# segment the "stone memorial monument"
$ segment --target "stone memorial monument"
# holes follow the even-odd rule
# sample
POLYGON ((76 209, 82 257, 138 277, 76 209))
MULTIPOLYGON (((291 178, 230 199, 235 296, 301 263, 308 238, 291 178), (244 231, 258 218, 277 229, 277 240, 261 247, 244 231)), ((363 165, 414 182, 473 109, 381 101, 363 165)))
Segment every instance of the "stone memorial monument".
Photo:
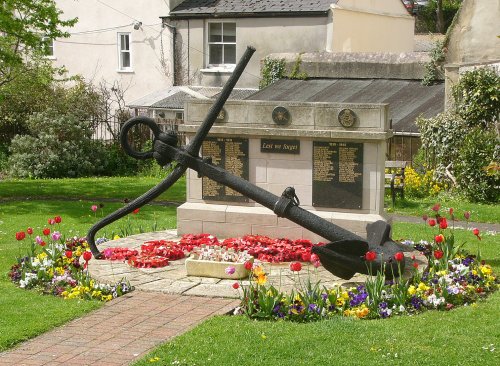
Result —
MULTIPOLYGON (((211 163, 266 190, 279 196, 287 186, 293 186, 301 207, 333 223, 366 238, 366 225, 383 219, 384 171, 386 141, 391 135, 388 118, 388 106, 384 104, 284 103, 249 100, 227 101, 202 146, 202 157, 211 158, 211 163)), ((206 232, 223 238, 251 234, 267 235, 273 237, 306 238, 315 241, 326 240, 288 219, 277 217, 273 211, 264 207, 232 189, 205 177, 199 177, 195 171, 189 170, 187 174, 187 202, 178 208, 177 228, 179 234, 206 232)), ((197 132, 211 105, 212 101, 192 100, 185 105, 186 123, 179 128, 190 138, 197 132)))

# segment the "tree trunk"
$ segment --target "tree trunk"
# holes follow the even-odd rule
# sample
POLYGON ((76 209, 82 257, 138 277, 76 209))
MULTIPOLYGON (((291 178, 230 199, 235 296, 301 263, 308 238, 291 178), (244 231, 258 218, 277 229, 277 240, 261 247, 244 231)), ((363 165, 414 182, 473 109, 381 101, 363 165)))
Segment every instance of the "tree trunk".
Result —
POLYGON ((436 11, 437 15, 437 20, 436 27, 438 32, 442 34, 446 33, 445 32, 444 25, 443 6, 443 0, 437 0, 437 7, 436 11))

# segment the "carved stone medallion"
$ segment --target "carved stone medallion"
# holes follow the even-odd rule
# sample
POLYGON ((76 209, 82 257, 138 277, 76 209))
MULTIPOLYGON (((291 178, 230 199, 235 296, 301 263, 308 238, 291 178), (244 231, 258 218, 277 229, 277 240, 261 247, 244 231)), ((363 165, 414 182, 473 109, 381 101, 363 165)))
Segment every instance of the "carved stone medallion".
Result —
POLYGON ((341 125, 346 128, 351 127, 355 124, 357 117, 355 113, 352 110, 348 109, 344 109, 339 113, 338 118, 338 120, 341 125))

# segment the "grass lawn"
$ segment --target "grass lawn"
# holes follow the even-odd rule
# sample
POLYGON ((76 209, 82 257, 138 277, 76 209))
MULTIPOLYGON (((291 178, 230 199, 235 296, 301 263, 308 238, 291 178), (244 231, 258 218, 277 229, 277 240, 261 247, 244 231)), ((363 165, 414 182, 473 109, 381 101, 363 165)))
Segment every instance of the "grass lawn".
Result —
MULTIPOLYGON (((10 347, 19 342, 28 339, 86 313, 101 306, 100 302, 90 301, 66 300, 52 296, 41 295, 33 291, 26 291, 18 288, 11 283, 7 275, 11 265, 15 263, 15 258, 21 254, 21 247, 15 239, 15 233, 30 226, 34 228, 35 233, 39 233, 43 227, 47 227, 47 219, 59 214, 63 220, 59 229, 66 236, 84 236, 93 223, 103 215, 110 213, 123 205, 119 203, 106 203, 102 210, 98 211, 96 217, 89 207, 95 202, 83 201, 58 201, 24 200, 15 202, 4 202, 0 204, 0 351, 10 347)), ((99 232, 98 236, 110 236, 114 233, 119 233, 132 227, 136 234, 140 226, 146 231, 151 231, 152 227, 156 221, 158 230, 175 227, 175 207, 153 206, 146 206, 136 215, 130 215, 129 223, 126 217, 99 232)))
MULTIPOLYGON (((327 321, 305 324, 282 322, 254 321, 243 317, 220 316, 210 319, 194 329, 155 350, 134 365, 150 365, 156 356, 159 365, 216 365, 239 364, 247 366, 256 365, 416 365, 500 365, 500 291, 490 297, 474 306, 462 307, 447 312, 429 311, 418 316, 396 317, 384 320, 353 320, 340 317, 327 321)), ((496 273, 500 272, 499 236, 485 235, 480 242, 468 231, 456 230, 455 235, 458 242, 468 241, 467 249, 475 251, 479 242, 484 257, 493 267, 496 273)), ((428 237, 434 232, 424 225, 396 223, 394 227, 394 237, 420 239, 428 237)))
MULTIPOLYGON (((474 307, 467 307, 445 312, 429 312, 415 317, 402 317, 379 321, 355 321, 341 318, 310 324, 302 324, 258 322, 239 317, 216 317, 160 348, 138 364, 150 364, 149 359, 157 355, 160 365, 219 365, 238 362, 243 365, 333 365, 337 364, 356 365, 362 364, 449 365, 480 363, 486 366, 499 364, 500 334, 500 293, 474 307)), ((60 229, 64 235, 85 235, 90 226, 103 216, 123 205, 115 202, 104 202, 104 207, 95 214, 90 210, 90 205, 99 203, 99 199, 132 199, 142 194, 160 181, 155 178, 89 178, 84 179, 0 181, 0 198, 22 197, 22 200, 0 202, 0 343, 0 351, 99 307, 98 302, 64 300, 16 288, 7 277, 8 270, 20 253, 19 245, 15 240, 15 232, 31 226, 36 232, 47 225, 47 219, 60 214, 63 220, 60 229), (81 199, 68 201, 56 197, 81 199)), ((101 231, 98 236, 108 236, 135 228, 134 233, 141 227, 145 231, 175 227, 175 207, 148 206, 141 209, 140 213, 122 219, 101 231)), ((466 240, 473 251, 480 244, 483 256, 493 266, 496 273, 500 272, 499 237, 485 235, 479 243, 469 231, 456 230, 457 242, 466 240)), ((449 205, 441 200, 442 206, 455 208, 456 212, 471 210, 473 220, 499 222, 498 208, 464 203, 449 205), (485 217, 496 217, 496 220, 480 220, 485 217)), ((393 238, 409 238, 417 240, 431 237, 432 230, 425 225, 395 223, 393 238)), ((185 181, 183 180, 162 196, 160 200, 184 202, 185 198, 185 181)), ((422 207, 430 208, 437 200, 422 201, 422 207)), ((421 209, 414 206, 415 214, 421 215, 421 209)))
MULTIPOLYGON (((133 199, 141 195, 159 183, 162 179, 149 177, 98 177, 94 178, 64 179, 17 180, 0 180, 0 198, 17 198, 62 197, 96 200, 100 198, 107 199, 117 199, 122 200, 126 198, 133 199)), ((166 192, 156 199, 158 200, 180 202, 185 202, 185 177, 182 177, 178 182, 166 192)))
POLYGON ((470 220, 475 222, 492 223, 500 223, 500 207, 496 204, 492 204, 472 203, 459 200, 444 194, 438 197, 430 198, 406 198, 404 201, 397 197, 395 206, 392 207, 391 197, 385 196, 385 208, 387 212, 405 215, 421 217, 425 213, 430 216, 434 212, 430 209, 437 203, 441 203, 441 212, 447 211, 450 207, 454 209, 456 219, 462 221, 464 220, 463 214, 466 210, 471 212, 470 220))

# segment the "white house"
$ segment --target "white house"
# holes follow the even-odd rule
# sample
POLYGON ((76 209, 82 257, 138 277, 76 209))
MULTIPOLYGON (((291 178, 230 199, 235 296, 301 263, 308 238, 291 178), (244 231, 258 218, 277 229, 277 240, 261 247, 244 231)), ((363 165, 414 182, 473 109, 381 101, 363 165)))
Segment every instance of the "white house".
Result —
POLYGON ((87 80, 97 83, 104 81, 110 84, 118 82, 125 91, 125 100, 130 101, 156 90, 172 85, 168 58, 171 53, 171 35, 163 28, 159 16, 169 12, 169 1, 157 0, 134 1, 128 0, 56 0, 57 5, 64 13, 65 18, 78 17, 79 21, 74 27, 68 30, 72 34, 70 38, 54 40, 52 58, 56 66, 65 66, 71 75, 80 74, 87 80))
POLYGON ((176 40, 176 46, 171 57, 176 60, 175 77, 182 84, 209 86, 220 86, 224 84, 247 45, 253 45, 257 50, 238 83, 238 87, 257 87, 259 82, 261 60, 270 53, 303 52, 412 52, 414 48, 414 20, 400 0, 270 0, 264 1, 226 0, 187 0, 172 2, 171 13, 163 18, 165 25, 176 40))
POLYGON ((269 54, 287 52, 412 52, 414 44, 413 35, 414 20, 407 12, 400 0, 154 0, 135 1, 125 0, 55 0, 66 18, 78 17, 79 21, 70 31, 71 38, 54 40, 52 57, 56 66, 65 66, 70 74, 79 74, 96 83, 104 81, 110 84, 118 82, 125 91, 125 101, 130 104, 149 94, 177 85, 219 87, 224 84, 247 45, 252 45, 258 49, 236 87, 243 88, 255 88, 259 85, 261 60, 269 54))

